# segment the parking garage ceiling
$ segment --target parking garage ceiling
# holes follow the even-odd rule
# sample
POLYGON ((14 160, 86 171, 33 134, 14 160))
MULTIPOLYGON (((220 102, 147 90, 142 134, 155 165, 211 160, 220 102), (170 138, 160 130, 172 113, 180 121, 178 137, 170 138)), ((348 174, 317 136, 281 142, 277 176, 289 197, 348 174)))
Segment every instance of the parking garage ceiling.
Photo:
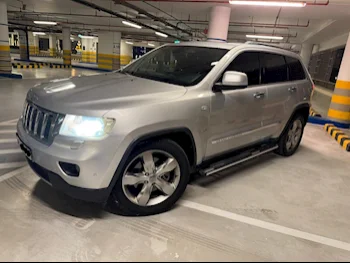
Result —
MULTIPOLYGON (((127 39, 166 42, 172 42, 176 39, 187 40, 205 40, 209 21, 210 8, 217 5, 230 5, 228 0, 175 0, 171 1, 161 0, 140 1, 136 0, 129 1, 119 0, 63 0, 59 1, 43 0, 7 0, 9 23, 15 26, 29 26, 29 30, 59 33, 64 25, 71 27, 73 34, 85 34, 98 36, 99 31, 113 31, 122 32, 123 37, 127 39), (56 26, 34 25, 33 20, 42 20, 59 22, 56 26), (141 25, 142 29, 133 28, 121 22, 128 21, 141 25), (154 34, 155 30, 170 35, 166 39, 154 34)), ((237 41, 241 42, 246 41, 246 34, 262 34, 283 36, 284 40, 277 43, 286 48, 297 48, 303 42, 321 41, 350 31, 350 0, 309 0, 304 8, 244 6, 232 5, 231 16, 228 39, 231 42, 237 41)))

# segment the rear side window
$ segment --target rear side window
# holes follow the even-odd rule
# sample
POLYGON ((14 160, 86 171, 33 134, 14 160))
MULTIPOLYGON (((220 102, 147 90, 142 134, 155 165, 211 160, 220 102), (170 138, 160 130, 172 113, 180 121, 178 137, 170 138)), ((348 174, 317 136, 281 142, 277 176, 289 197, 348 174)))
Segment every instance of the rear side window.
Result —
POLYGON ((257 52, 246 52, 237 56, 233 61, 227 68, 226 71, 235 71, 242 72, 246 74, 248 78, 248 84, 249 86, 254 85, 259 85, 260 79, 260 73, 259 56, 257 52))
POLYGON ((298 59, 290 57, 285 57, 289 68, 289 79, 290 81, 303 80, 305 79, 305 73, 302 65, 298 59))
POLYGON ((268 84, 288 81, 288 70, 286 62, 284 56, 276 54, 268 53, 260 53, 260 60, 262 72, 262 76, 261 83, 264 84, 268 84))

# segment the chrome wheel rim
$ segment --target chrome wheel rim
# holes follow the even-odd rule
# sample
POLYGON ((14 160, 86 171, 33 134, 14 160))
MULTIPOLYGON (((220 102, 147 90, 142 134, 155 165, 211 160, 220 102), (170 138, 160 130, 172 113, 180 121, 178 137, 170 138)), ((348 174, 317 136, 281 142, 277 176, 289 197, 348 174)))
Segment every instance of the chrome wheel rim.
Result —
POLYGON ((294 121, 288 132, 286 147, 287 151, 291 151, 295 149, 297 146, 301 138, 303 125, 302 124, 301 120, 298 119, 294 121))
POLYGON ((150 206, 160 204, 170 197, 176 190, 179 184, 181 175, 180 170, 180 166, 174 157, 168 153, 160 150, 149 150, 151 151, 146 151, 140 154, 129 163, 123 175, 122 184, 123 191, 126 197, 132 202, 140 206, 150 206))

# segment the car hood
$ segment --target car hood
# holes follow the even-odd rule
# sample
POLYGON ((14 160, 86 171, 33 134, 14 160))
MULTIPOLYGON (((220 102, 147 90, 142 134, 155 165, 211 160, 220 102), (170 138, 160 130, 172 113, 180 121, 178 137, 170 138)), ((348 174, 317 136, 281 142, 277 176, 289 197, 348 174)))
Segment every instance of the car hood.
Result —
POLYGON ((180 97, 186 93, 187 89, 181 86, 169 84, 118 73, 107 73, 102 75, 77 77, 65 79, 52 80, 41 84, 33 88, 28 92, 27 99, 39 106, 52 111, 65 114, 85 115, 94 116, 102 116, 111 109, 126 108, 169 101, 180 97))

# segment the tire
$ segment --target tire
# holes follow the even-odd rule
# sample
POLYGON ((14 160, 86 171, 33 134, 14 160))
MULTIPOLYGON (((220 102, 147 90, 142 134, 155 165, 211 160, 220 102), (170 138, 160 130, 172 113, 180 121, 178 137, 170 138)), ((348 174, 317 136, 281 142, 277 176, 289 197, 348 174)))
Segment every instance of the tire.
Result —
POLYGON ((119 176, 108 201, 107 206, 110 212, 121 215, 130 216, 143 216, 152 215, 164 212, 172 208, 185 191, 190 177, 190 167, 188 159, 184 151, 178 144, 171 140, 163 139, 163 140, 151 142, 143 145, 131 153, 122 170, 123 171, 119 176), (169 193, 175 189, 171 194, 165 194, 161 190, 160 186, 167 185, 163 188, 169 193), (161 171, 171 170, 174 166, 175 169, 160 176, 161 171), (149 193, 151 193, 149 201, 145 202, 149 193), (164 164, 164 170, 160 169, 164 164), (165 198, 166 199, 158 203, 157 202, 165 198), (152 166, 151 160, 155 164, 152 166), (154 198, 157 194, 159 193, 158 197, 154 198), (166 166, 167 162, 170 165, 166 166), (145 180, 141 182, 142 178, 145 180), (137 184, 133 184, 137 181, 137 184))
POLYGON ((278 142, 278 144, 279 148, 274 152, 282 156, 286 156, 287 157, 293 155, 297 150, 300 144, 303 134, 305 125, 305 121, 303 116, 301 115, 296 115, 288 124, 286 129, 280 138, 278 142), (294 125, 298 125, 298 129, 300 129, 298 134, 292 133, 291 130, 293 130, 294 125), (295 139, 291 139, 291 138, 293 134, 299 136, 293 138, 295 139), (290 148, 290 143, 292 143, 292 144, 290 148))

